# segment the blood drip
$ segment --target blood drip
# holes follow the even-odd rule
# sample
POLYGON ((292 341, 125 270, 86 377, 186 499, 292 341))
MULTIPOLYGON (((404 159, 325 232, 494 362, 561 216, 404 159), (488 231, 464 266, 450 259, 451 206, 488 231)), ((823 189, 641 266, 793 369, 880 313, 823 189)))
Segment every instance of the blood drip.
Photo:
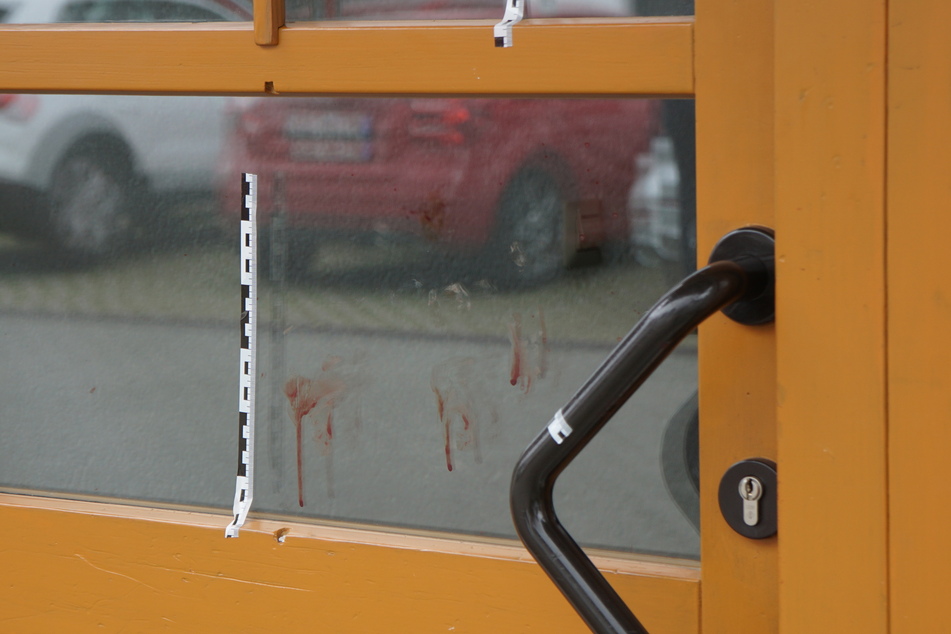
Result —
POLYGON ((524 353, 521 340, 521 317, 519 313, 515 313, 512 321, 509 326, 510 334, 510 338, 512 345, 512 356, 510 376, 510 384, 514 386, 518 385, 522 375, 522 364, 524 353))
POLYGON ((302 422, 304 417, 315 408, 319 400, 318 396, 314 392, 314 382, 309 378, 298 376, 293 376, 285 383, 284 392, 290 404, 291 410, 291 418, 295 426, 296 434, 297 468, 297 475, 299 499, 299 506, 304 507, 303 479, 302 422))

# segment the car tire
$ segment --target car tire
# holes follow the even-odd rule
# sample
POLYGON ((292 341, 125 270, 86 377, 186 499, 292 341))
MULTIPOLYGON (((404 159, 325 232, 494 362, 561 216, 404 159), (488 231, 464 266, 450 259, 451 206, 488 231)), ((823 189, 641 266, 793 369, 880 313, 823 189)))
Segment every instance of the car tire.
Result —
POLYGON ((699 466, 699 418, 697 393, 686 400, 675 414, 668 422, 664 431, 661 453, 661 465, 664 481, 668 492, 686 518, 698 532, 700 527, 699 496, 700 477, 699 466))
POLYGON ((68 255, 87 259, 97 259, 123 248, 133 226, 133 175, 122 155, 97 151, 93 148, 70 152, 60 162, 54 172, 48 194, 51 240, 68 255))
POLYGON ((579 243, 576 215, 569 212, 569 205, 563 189, 555 175, 543 168, 527 167, 518 172, 503 192, 498 209, 498 230, 489 255, 491 259, 485 263, 496 283, 504 288, 536 284, 554 279, 564 272, 577 254, 579 243))

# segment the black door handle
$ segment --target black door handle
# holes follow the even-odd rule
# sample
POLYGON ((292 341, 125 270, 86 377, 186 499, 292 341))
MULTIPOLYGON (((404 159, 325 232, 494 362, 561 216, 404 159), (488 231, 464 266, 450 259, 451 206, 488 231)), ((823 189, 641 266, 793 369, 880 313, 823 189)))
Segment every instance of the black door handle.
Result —
POLYGON ((587 624, 596 634, 647 633, 644 627, 562 525, 554 512, 552 493, 557 477, 680 342, 708 317, 721 310, 735 320, 752 326, 773 321, 774 291, 774 251, 772 231, 751 226, 732 232, 719 241, 707 266, 690 275, 668 292, 646 313, 593 374, 526 449, 514 469, 509 502, 519 538, 587 624))

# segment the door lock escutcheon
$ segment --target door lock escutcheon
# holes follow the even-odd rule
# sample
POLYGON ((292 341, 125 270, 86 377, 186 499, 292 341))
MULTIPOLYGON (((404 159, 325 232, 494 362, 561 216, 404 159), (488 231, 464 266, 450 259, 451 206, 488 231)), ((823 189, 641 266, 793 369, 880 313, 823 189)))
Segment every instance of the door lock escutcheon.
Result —
POLYGON ((720 481, 718 496, 722 515, 731 528, 739 534, 752 539, 763 539, 774 536, 777 531, 777 475, 775 463, 767 459, 759 458, 740 461, 729 468, 720 481))

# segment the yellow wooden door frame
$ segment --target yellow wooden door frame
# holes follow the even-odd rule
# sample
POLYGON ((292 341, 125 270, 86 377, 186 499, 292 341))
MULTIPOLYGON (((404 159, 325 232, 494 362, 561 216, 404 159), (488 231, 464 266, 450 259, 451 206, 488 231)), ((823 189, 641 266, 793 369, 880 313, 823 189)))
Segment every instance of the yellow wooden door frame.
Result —
MULTIPOLYGON (((223 540, 224 515, 2 494, 0 498, 0 553, 10 598, 4 616, 24 631, 76 631, 133 624, 142 631, 174 627, 185 630, 310 631, 316 626, 328 631, 468 631, 472 632, 583 631, 585 627, 519 544, 301 522, 250 521, 240 540, 223 540), (289 528, 282 544, 273 533, 289 528)), ((271 25, 255 29, 252 24, 156 25, 8 26, 0 30, 0 91, 190 94, 479 94, 691 96, 693 89, 693 19, 635 20, 529 21, 519 25, 514 49, 494 49, 489 21, 391 25, 342 23, 296 25, 271 32, 281 21, 270 14, 271 25), (277 46, 256 45, 270 33, 277 46)), ((595 553, 596 562, 652 632, 697 632, 699 623, 699 569, 696 563, 614 553, 595 553)))
MULTIPOLYGON (((716 315, 701 326, 699 340, 699 382, 701 433, 701 492, 702 632, 776 632, 778 611, 777 544, 783 536, 761 541, 748 540, 726 527, 719 510, 717 489, 722 476, 733 463, 750 458, 776 459, 776 329, 773 325, 750 328, 716 315)), ((773 76, 773 6, 767 2, 726 2, 699 0, 696 9, 696 35, 697 183, 698 259, 702 265, 718 239, 734 228, 752 224, 774 227, 773 76)))
POLYGON ((951 261, 947 243, 951 230, 951 196, 947 174, 951 159, 951 95, 948 78, 951 73, 951 45, 942 27, 951 19, 951 5, 938 1, 890 0, 889 7, 887 204, 888 360, 888 466, 889 620, 892 633, 936 632, 947 629, 946 599, 949 585, 946 574, 951 561, 948 532, 951 521, 946 482, 947 448, 951 446, 951 428, 948 424, 951 375, 948 361, 951 357, 951 319, 947 299, 951 294, 951 280, 947 274, 951 261))
POLYGON ((884 632, 888 630, 887 511, 887 440, 885 244, 886 0, 779 0, 775 5, 775 151, 777 258, 777 406, 781 512, 779 522, 780 632, 884 632))
POLYGON ((3 46, 0 50, 0 87, 6 91, 141 93, 176 94, 449 94, 624 95, 689 96, 693 94, 693 18, 628 20, 533 20, 518 24, 518 45, 496 51, 492 37, 492 22, 483 20, 382 23, 337 22, 302 23, 282 28, 278 46, 261 46, 254 43, 251 23, 80 25, 7 25, 2 28, 3 46))
MULTIPOLYGON (((935 414, 915 409, 916 424, 896 436, 888 416, 900 410, 890 404, 889 357, 918 333, 910 313, 885 293, 903 285, 918 293, 911 267, 902 267, 903 279, 887 268, 885 245, 898 216, 906 241, 894 249, 914 251, 912 227, 920 227, 922 196, 915 192, 918 215, 906 216, 905 208, 886 211, 886 132, 889 2, 885 0, 778 1, 723 3, 700 0, 697 11, 696 46, 699 217, 707 240, 732 228, 716 222, 759 222, 775 227, 777 238, 777 320, 775 328, 741 336, 729 322, 712 320, 700 333, 702 449, 702 520, 717 521, 714 485, 730 460, 762 455, 778 458, 780 487, 779 537, 773 545, 753 544, 704 524, 702 535, 702 630, 765 632, 884 632, 902 619, 926 625, 901 631, 939 631, 936 608, 920 600, 943 590, 940 568, 928 579, 914 578, 914 565, 926 562, 931 544, 914 538, 930 534, 912 512, 942 485, 915 455, 935 414), (889 478, 901 477, 906 486, 930 473, 933 489, 890 497, 889 478), (896 343, 889 338, 889 318, 904 315, 905 338, 896 343), (889 599, 899 588, 913 615, 897 612, 889 599), (889 535, 889 526, 900 513, 906 535, 889 535), (893 455, 900 448, 904 471, 889 464, 889 441, 893 455), (904 571, 905 578, 890 577, 890 566, 904 571)), ((893 29, 919 10, 927 16, 907 23, 905 38, 915 42, 924 19, 941 25, 935 4, 927 14, 919 4, 905 1, 901 17, 892 17, 893 29)), ((913 169, 936 156, 917 147, 889 160, 888 168, 913 169)), ((946 130, 945 110, 930 111, 930 124, 946 130)), ((917 64, 943 53, 934 47, 914 57, 917 64)), ((932 315, 932 337, 941 337, 940 313, 932 315)), ((932 383, 928 406, 934 409, 940 389, 932 383)), ((909 120, 921 131, 920 110, 912 109, 909 120)), ((891 89, 891 104, 904 93, 891 89)), ((710 250, 700 238, 699 255, 710 250)), ((928 78, 945 77, 936 68, 928 78)), ((942 37, 932 30, 932 45, 942 37)))
MULTIPOLYGON (((699 0, 696 29, 692 19, 528 21, 517 26, 515 48, 495 50, 490 41, 491 22, 281 25, 273 12, 270 24, 98 26, 13 26, 0 29, 0 91, 288 94, 477 94, 698 96, 698 249, 701 259, 717 237, 737 226, 763 223, 777 228, 779 317, 775 328, 748 329, 716 317, 700 331, 702 446, 702 585, 695 565, 611 553, 597 562, 651 632, 715 632, 884 631, 888 626, 885 301, 885 0, 776 0, 772 3, 699 0), (751 543, 731 533, 720 518, 712 488, 732 461, 757 456, 778 459, 781 479, 780 538, 751 543), (845 482, 850 495, 827 501, 826 486, 845 482)), ((0 500, 0 556, 10 597, 5 615, 25 631, 73 631, 137 623, 143 631, 174 623, 199 632, 217 629, 362 631, 383 628, 412 631, 581 631, 584 627, 518 545, 297 523, 252 522, 246 538, 226 541, 220 536, 225 516, 5 495, 0 500), (271 533, 287 526, 291 532, 283 545, 271 533)), ((893 478, 914 477, 911 464, 893 478)))

